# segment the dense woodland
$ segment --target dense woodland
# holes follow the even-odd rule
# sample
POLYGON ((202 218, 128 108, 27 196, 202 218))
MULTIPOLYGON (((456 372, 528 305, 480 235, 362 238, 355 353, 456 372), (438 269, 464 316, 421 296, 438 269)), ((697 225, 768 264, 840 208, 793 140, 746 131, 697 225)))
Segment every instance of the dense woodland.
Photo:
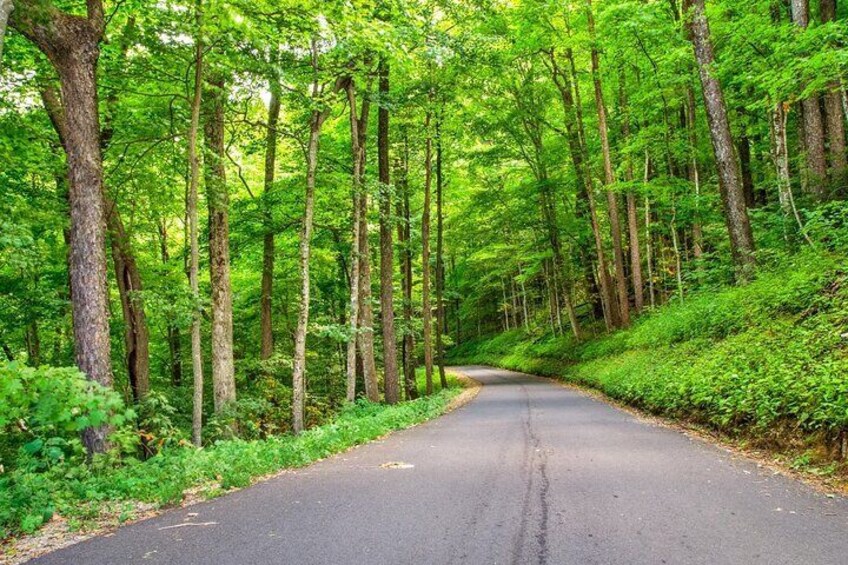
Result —
MULTIPOLYGON (((0 393, 0 464, 33 473, 106 451, 121 453, 109 465, 236 438, 260 440, 326 423, 357 398, 392 404, 446 388, 445 355, 455 346, 503 331, 555 336, 574 346, 629 326, 650 313, 728 285, 744 285, 800 253, 839 258, 848 239, 846 124, 846 7, 833 0, 583 0, 159 1, 0 0, 0 263, 0 393), (415 380, 418 365, 425 367, 422 391, 415 380)), ((5 487, 24 484, 21 476, 1 478, 5 487)))

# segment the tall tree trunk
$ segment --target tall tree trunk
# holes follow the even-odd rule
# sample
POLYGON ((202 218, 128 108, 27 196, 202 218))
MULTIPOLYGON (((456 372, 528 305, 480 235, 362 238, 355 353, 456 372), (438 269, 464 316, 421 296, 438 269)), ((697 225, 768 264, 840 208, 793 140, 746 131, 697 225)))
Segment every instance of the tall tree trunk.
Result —
POLYGON ((437 230, 436 257, 436 283, 435 287, 436 305, 436 351, 441 389, 447 388, 447 383, 444 364, 444 348, 443 337, 445 313, 444 304, 444 272, 443 249, 444 245, 443 238, 443 170, 441 128, 441 109, 440 114, 436 119, 435 128, 436 154, 436 208, 437 230))
MULTIPOLYGON (((826 196, 827 168, 825 149, 825 136, 824 125, 818 96, 811 96, 801 101, 802 118, 802 136, 806 154, 806 166, 809 179, 809 190, 815 198, 822 199, 826 196)), ((808 27, 810 18, 809 9, 809 0, 791 0, 791 9, 792 19, 796 26, 804 29, 808 27)))
POLYGON ((347 347, 346 386, 346 401, 354 402, 356 394, 357 336, 359 329, 359 316, 361 311, 359 306, 360 280, 360 261, 358 260, 360 231, 360 223, 359 219, 361 202, 359 195, 354 192, 352 199, 352 225, 353 235, 351 247, 350 288, 350 307, 348 323, 350 335, 347 347))
POLYGON ((744 199, 747 208, 752 208, 756 206, 756 202, 754 190, 753 176, 751 166, 751 147, 747 132, 743 129, 738 138, 738 150, 744 199))
MULTIPOLYGON (((424 196, 422 220, 422 304, 423 340, 426 386, 426 395, 433 394, 433 361, 432 338, 432 316, 430 294, 430 218, 432 171, 432 145, 431 124, 431 111, 428 107, 425 118, 425 169, 424 196)), ((432 92, 430 98, 432 102, 432 92)))
POLYGON ((270 86, 271 97, 269 103, 266 138, 264 172, 263 217, 264 229, 260 308, 260 329, 261 333, 260 348, 260 359, 269 359, 273 353, 274 346, 272 316, 272 304, 275 244, 275 237, 271 209, 270 197, 275 178, 277 139, 277 127, 280 110, 279 85, 276 78, 272 78, 270 86))
POLYGON ((566 135, 572 161, 578 180, 582 183, 583 192, 588 208, 588 212, 594 240, 598 264, 598 278, 600 285, 600 293, 605 307, 604 316, 608 330, 619 326, 619 309, 613 307, 617 301, 607 265, 594 197, 594 189, 590 171, 587 166, 585 148, 580 141, 580 131, 582 127, 577 120, 575 103, 571 85, 572 79, 567 72, 563 72, 558 65, 555 53, 552 49, 547 54, 552 78, 560 93, 563 107, 566 129, 566 135))
POLYGON ((109 233, 116 279, 125 325, 125 353, 129 379, 134 401, 141 402, 146 396, 149 390, 149 333, 141 294, 142 286, 139 270, 130 246, 127 234, 114 202, 109 198, 104 196, 104 204, 106 208, 107 225, 109 233))
MULTIPOLYGON (((167 322, 166 335, 169 351, 169 370, 172 386, 180 386, 182 383, 182 341, 180 329, 170 318, 167 322)), ((160 257, 163 265, 167 266, 170 261, 170 257, 167 240, 167 227, 164 219, 159 223, 160 245, 160 257)))
MULTIPOLYGON (((124 334, 126 363, 129 382, 134 402, 139 402, 144 399, 149 389, 149 333, 141 294, 142 288, 140 274, 126 232, 115 204, 104 192, 104 209, 113 263, 125 327, 124 334)), ((65 117, 65 112, 60 97, 53 87, 47 86, 41 90, 41 98, 48 116, 62 143, 67 143, 68 127, 65 117)), ((101 150, 107 148, 112 136, 111 128, 107 126, 101 132, 100 138, 101 150)))
POLYGON ((591 63, 596 109, 598 116, 598 125, 604 165, 604 179, 607 186, 606 196, 611 235, 613 246, 613 255, 620 325, 627 327, 630 323, 629 300, 624 265, 624 258, 619 211, 618 196, 609 188, 615 181, 612 164, 607 121, 607 113, 605 105, 599 67, 599 54, 595 44, 595 28, 591 0, 586 0, 588 24, 590 36, 593 46, 591 50, 591 63))
POLYGON ((357 324, 353 337, 361 355, 366 397, 373 402, 379 402, 379 393, 374 355, 373 338, 373 318, 371 300, 370 256, 368 239, 367 222, 368 194, 363 181, 365 164, 367 123, 370 105, 367 95, 362 99, 361 114, 357 117, 355 84, 352 78, 347 83, 347 93, 350 113, 351 140, 353 168, 352 183, 354 203, 354 247, 352 251, 352 261, 358 265, 356 276, 352 277, 351 294, 351 307, 358 307, 357 324), (355 277, 357 288, 353 287, 355 277))
POLYGON ((700 180, 699 165, 697 157, 697 129, 695 95, 694 90, 691 84, 687 84, 686 109, 687 134, 691 154, 687 166, 687 174, 695 189, 695 207, 692 227, 693 251, 696 259, 701 258, 703 254, 703 235, 701 222, 700 199, 700 180))
MULTIPOLYGON (((300 433, 304 428, 304 413, 306 394, 306 342, 309 318, 310 296, 310 271, 311 240, 313 228, 316 175, 320 134, 321 128, 329 113, 329 107, 313 110, 310 119, 310 131, 306 154, 306 185, 304 209, 299 250, 299 271, 301 286, 293 362, 293 385, 292 410, 293 432, 300 433)), ((313 71, 317 76, 319 55, 317 39, 311 41, 311 63, 313 71)), ((316 75, 313 79, 311 97, 314 103, 320 102, 323 93, 316 75)), ((342 82, 337 80, 335 90, 342 88, 342 82)))
POLYGON ((409 181, 408 180, 409 160, 408 137, 404 135, 402 156, 398 161, 397 183, 401 193, 397 203, 397 215, 401 220, 398 226, 398 236, 401 252, 400 270, 401 272, 403 299, 403 324, 404 330, 402 338, 402 358, 405 394, 408 400, 418 398, 418 392, 415 373, 414 344, 414 336, 412 330, 412 260, 409 181))
POLYGON ((212 376, 214 408, 217 413, 236 398, 234 371, 232 293, 230 280, 229 229, 228 214, 229 198, 224 165, 225 154, 224 135, 224 106, 226 95, 223 76, 212 76, 208 81, 208 89, 205 97, 206 109, 204 113, 205 163, 205 181, 209 219, 209 251, 212 316, 211 334, 212 376))
MULTIPOLYGON (((628 190, 626 194, 628 237, 630 256, 630 266, 631 282, 634 293, 634 308, 637 314, 644 308, 644 296, 641 253, 639 238, 639 229, 636 196, 632 190, 628 190)), ((622 67, 619 83, 620 87, 619 94, 622 117, 622 133, 625 143, 629 142, 631 136, 629 108, 625 86, 625 80, 626 76, 622 67)), ((631 183, 634 181, 634 174, 632 157, 628 157, 627 166, 625 170, 626 180, 631 183)))
POLYGON ((37 321, 34 320, 26 326, 25 336, 27 352, 28 364, 33 367, 39 367, 41 364, 41 344, 38 325, 37 321))
POLYGON ((199 227, 198 204, 200 176, 200 155, 197 147, 200 127, 200 113, 202 101, 203 75, 203 57, 204 49, 202 23, 202 0, 196 0, 195 9, 195 23, 196 27, 194 71, 194 88, 191 106, 191 117, 188 135, 189 187, 187 198, 187 212, 189 228, 190 251, 189 266, 189 281, 194 305, 191 328, 191 345, 193 386, 192 442, 199 448, 202 444, 203 380, 203 368, 201 334, 201 305, 199 291, 199 227))
POLYGON ((719 175, 719 182, 726 222, 730 238, 732 254, 738 269, 738 277, 743 280, 750 278, 755 263, 753 236, 745 204, 739 169, 730 130, 726 106, 721 86, 712 71, 715 61, 709 26, 705 13, 704 0, 685 0, 687 9, 691 8, 688 24, 691 38, 697 59, 714 154, 719 175))
POLYGON ((783 103, 779 103, 771 113, 771 119, 772 155, 777 175, 779 201, 783 217, 784 238, 789 240, 792 228, 790 227, 794 219, 798 229, 808 243, 812 245, 812 240, 804 231, 804 226, 795 204, 791 186, 787 136, 787 118, 786 109, 783 103))
MULTIPOLYGON (((295 352, 293 364, 293 428, 296 433, 302 432, 304 425, 306 339, 309 315, 310 291, 309 267, 314 213, 314 195, 320 132, 322 125, 328 114, 326 110, 322 111, 314 110, 310 119, 310 133, 307 151, 307 167, 305 205, 301 233, 299 260, 299 269, 301 288, 298 321, 295 337, 295 352)), ((317 50, 313 45, 313 62, 317 57, 317 50)))
MULTIPOLYGON (((70 217, 70 241, 69 266, 76 365, 90 379, 110 389, 113 379, 111 365, 108 313, 105 219, 96 72, 105 22, 102 4, 97 0, 88 1, 86 17, 70 15, 43 3, 21 0, 11 16, 11 25, 37 46, 48 58, 58 73, 66 128, 63 144, 67 157, 70 217)), ((104 452, 108 447, 108 426, 86 428, 82 438, 89 454, 104 452)))
POLYGON ((385 59, 381 59, 379 69, 379 99, 377 144, 378 148, 378 173, 380 185, 380 293, 384 367, 384 390, 386 404, 396 404, 399 399, 399 382, 397 360, 396 336, 394 320, 393 257, 392 212, 392 189, 390 183, 389 158, 389 110, 388 106, 389 88, 389 66, 385 59))
MULTIPOLYGON (((824 110, 832 181, 834 186, 840 186, 844 185, 848 175, 848 156, 846 152, 845 124, 840 91, 842 90, 838 81, 828 85, 830 90, 824 95, 824 110)), ((823 23, 834 21, 836 14, 836 0, 821 0, 820 7, 820 18, 823 23)))

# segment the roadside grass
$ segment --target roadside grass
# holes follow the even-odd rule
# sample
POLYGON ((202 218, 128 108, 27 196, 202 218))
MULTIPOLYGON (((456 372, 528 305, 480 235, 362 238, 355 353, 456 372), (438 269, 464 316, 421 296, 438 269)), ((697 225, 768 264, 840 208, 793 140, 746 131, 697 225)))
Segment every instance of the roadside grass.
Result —
POLYGON ((820 474, 844 473, 848 424, 848 286, 845 258, 810 254, 796 256, 747 285, 728 287, 687 297, 685 303, 665 305, 639 318, 632 328, 577 344, 569 337, 529 335, 519 330, 464 344, 449 352, 452 364, 485 364, 556 378, 596 389, 612 398, 649 412, 699 425, 757 447, 784 450, 793 468, 809 468, 820 474))
POLYGON ((34 532, 55 515, 66 520, 70 529, 75 530, 132 519, 139 510, 179 504, 191 492, 209 498, 233 489, 247 486, 257 479, 290 468, 301 467, 398 430, 415 425, 440 415, 448 409, 452 399, 461 392, 461 382, 450 376, 449 387, 430 396, 389 406, 360 400, 343 408, 333 421, 310 429, 297 436, 289 434, 250 441, 236 439, 222 440, 201 449, 188 446, 169 447, 147 460, 123 459, 118 462, 108 456, 98 457, 89 465, 74 463, 57 463, 45 471, 36 473, 21 469, 0 476, 0 538, 9 542, 12 536, 34 532))

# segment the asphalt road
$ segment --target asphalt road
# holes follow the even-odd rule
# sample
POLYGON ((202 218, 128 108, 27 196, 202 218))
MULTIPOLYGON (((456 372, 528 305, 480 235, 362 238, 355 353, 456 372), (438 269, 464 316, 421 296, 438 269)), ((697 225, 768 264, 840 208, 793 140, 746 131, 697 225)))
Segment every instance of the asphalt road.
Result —
POLYGON ((96 538, 43 557, 36 563, 95 564, 144 563, 193 564, 436 564, 459 563, 500 564, 848 564, 848 500, 828 498, 803 485, 672 430, 646 424, 606 404, 542 379, 481 367, 467 367, 464 372, 485 384, 475 401, 439 419, 216 500, 167 513, 159 517, 119 529, 113 536, 96 538))

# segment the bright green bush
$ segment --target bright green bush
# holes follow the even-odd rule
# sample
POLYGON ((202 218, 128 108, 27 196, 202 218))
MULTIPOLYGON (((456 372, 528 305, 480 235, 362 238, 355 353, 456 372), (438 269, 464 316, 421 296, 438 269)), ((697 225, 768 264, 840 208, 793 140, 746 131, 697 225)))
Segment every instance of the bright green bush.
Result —
POLYGON ((272 473, 284 468, 302 466, 353 446, 372 440, 389 432, 416 424, 441 414, 460 388, 451 378, 451 387, 430 396, 392 406, 373 404, 363 400, 343 408, 333 421, 310 429, 300 435, 270 435, 265 439, 246 440, 238 439, 218 440, 202 450, 183 444, 165 444, 158 453, 146 460, 124 458, 118 461, 109 455, 96 457, 91 465, 84 465, 78 460, 63 460, 37 473, 25 464, 0 476, 0 538, 15 533, 33 531, 56 512, 68 518, 81 519, 94 518, 107 506, 134 501, 148 502, 164 505, 180 502, 186 489, 217 483, 219 492, 230 488, 246 486, 256 477, 272 473))

